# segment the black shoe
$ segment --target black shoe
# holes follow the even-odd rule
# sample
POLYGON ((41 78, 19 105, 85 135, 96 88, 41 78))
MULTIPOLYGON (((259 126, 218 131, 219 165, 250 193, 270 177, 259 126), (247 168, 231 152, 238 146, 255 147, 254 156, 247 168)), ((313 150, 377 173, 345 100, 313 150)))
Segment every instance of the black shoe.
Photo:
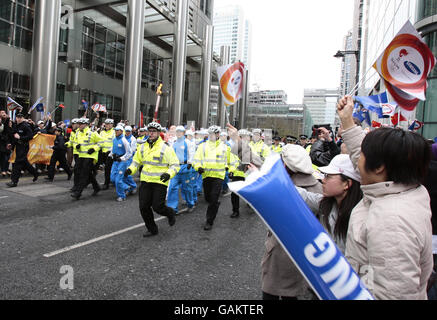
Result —
POLYGON ((34 175, 33 182, 36 182, 38 180, 39 174, 37 173, 34 175))
POLYGON ((176 222, 176 217, 175 219, 176 215, 175 213, 172 209, 172 213, 168 218, 168 222, 170 226, 174 226, 176 222))
POLYGON ((98 194, 101 190, 101 188, 100 188, 96 190, 95 189, 92 195, 93 196, 97 196, 98 194))
POLYGON ((149 231, 147 231, 147 232, 143 234, 143 238, 147 238, 152 237, 158 235, 158 232, 154 233, 153 233, 149 231))
POLYGON ((103 190, 104 191, 109 189, 109 184, 103 184, 101 188, 101 190, 103 190))
POLYGON ((239 216, 239 212, 233 212, 233 214, 229 217, 234 218, 238 218, 239 216))
POLYGON ((208 223, 206 223, 204 227, 204 230, 207 231, 211 230, 212 229, 212 225, 208 223))
POLYGON ((53 179, 48 177, 44 178, 47 182, 53 182, 53 179))
POLYGON ((71 179, 73 174, 71 173, 69 174, 68 175, 68 181, 72 180, 71 179))
POLYGON ((10 183, 6 183, 6 185, 8 188, 12 188, 17 187, 17 184, 12 182, 8 182, 10 183))
POLYGON ((71 197, 77 200, 79 200, 81 196, 82 195, 76 192, 75 192, 71 194, 71 197))

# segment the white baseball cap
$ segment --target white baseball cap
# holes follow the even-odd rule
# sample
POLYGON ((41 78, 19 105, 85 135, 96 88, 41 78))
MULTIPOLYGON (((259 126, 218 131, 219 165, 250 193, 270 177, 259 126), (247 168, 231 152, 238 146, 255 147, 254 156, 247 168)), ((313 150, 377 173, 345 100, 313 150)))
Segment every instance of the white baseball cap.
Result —
POLYGON ((319 168, 319 171, 326 174, 341 174, 345 176, 361 183, 361 177, 358 171, 354 169, 353 165, 350 159, 349 155, 342 154, 335 157, 328 166, 319 168))
POLYGON ((178 126, 176 129, 177 132, 184 132, 187 130, 182 126, 178 126))
POLYGON ((126 126, 125 129, 125 131, 130 132, 132 132, 132 127, 130 126, 126 126))
POLYGON ((124 129, 121 125, 117 125, 117 128, 116 126, 115 131, 123 131, 124 129))

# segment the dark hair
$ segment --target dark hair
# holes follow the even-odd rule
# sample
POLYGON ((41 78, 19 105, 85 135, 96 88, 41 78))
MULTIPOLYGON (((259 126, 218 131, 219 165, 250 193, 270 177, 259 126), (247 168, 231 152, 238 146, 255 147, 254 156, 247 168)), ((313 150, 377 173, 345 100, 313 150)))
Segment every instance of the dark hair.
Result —
POLYGON ((416 133, 408 132, 401 129, 381 128, 368 133, 362 144, 361 149, 365 157, 365 169, 368 171, 373 171, 385 165, 388 181, 407 185, 422 184, 427 174, 428 169, 431 157, 429 145, 423 137, 416 133))
POLYGON ((338 209, 338 215, 334 229, 332 231, 329 222, 329 216, 332 210, 333 206, 336 201, 335 197, 324 197, 320 203, 319 210, 319 215, 321 220, 326 227, 328 232, 331 233, 345 241, 347 236, 349 222, 351 213, 353 209, 361 200, 363 196, 360 183, 344 175, 340 175, 342 181, 346 182, 350 180, 352 184, 347 193, 346 197, 342 201, 338 209))

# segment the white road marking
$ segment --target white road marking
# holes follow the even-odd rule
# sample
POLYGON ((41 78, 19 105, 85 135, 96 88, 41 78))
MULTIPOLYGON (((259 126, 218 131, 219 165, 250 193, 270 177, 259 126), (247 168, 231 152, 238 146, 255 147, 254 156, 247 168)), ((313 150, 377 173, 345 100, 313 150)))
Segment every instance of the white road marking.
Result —
MULTIPOLYGON (((44 257, 49 258, 69 251, 88 245, 107 239, 130 231, 141 227, 144 227, 144 223, 139 224, 116 232, 106 235, 84 242, 69 246, 59 250, 48 253, 43 255, 44 257)), ((166 218, 167 217, 161 217, 157 219, 154 221, 157 222, 166 218)))
POLYGON ((9 197, 8 196, 0 196, 0 199, 4 199, 9 197))

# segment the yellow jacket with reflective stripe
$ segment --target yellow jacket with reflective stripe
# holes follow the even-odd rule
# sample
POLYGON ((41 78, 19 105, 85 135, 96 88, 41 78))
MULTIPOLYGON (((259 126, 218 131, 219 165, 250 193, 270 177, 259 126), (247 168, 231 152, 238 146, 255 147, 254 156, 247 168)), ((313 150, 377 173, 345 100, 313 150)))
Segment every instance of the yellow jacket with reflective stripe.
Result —
MULTIPOLYGON (((306 150, 308 153, 309 154, 310 154, 312 147, 312 145, 308 145, 310 146, 307 146, 306 150)), ((314 171, 318 171, 318 166, 317 166, 314 164, 312 164, 313 169, 314 171)))
POLYGON ((249 145, 254 153, 255 153, 264 161, 271 153, 270 149, 261 139, 259 142, 255 143, 253 141, 249 143, 249 145))
POLYGON ((100 132, 100 136, 102 137, 103 141, 100 142, 100 146, 101 148, 103 153, 110 152, 112 149, 113 144, 113 140, 115 137, 115 131, 112 127, 112 129, 107 131, 105 130, 104 130, 100 132))
POLYGON ((75 130, 77 131, 72 131, 70 134, 70 136, 69 141, 64 144, 68 147, 66 148, 73 148, 73 153, 74 155, 78 155, 79 153, 77 149, 76 151, 76 144, 77 146, 76 139, 76 134, 79 129, 75 130))
POLYGON ((166 143, 159 137, 157 141, 152 146, 147 142, 143 144, 138 148, 133 159, 133 163, 129 168, 132 172, 132 176, 137 172, 140 166, 144 166, 141 173, 141 181, 151 183, 161 184, 166 186, 170 185, 168 180, 165 184, 160 180, 161 174, 168 173, 172 179, 180 170, 179 160, 173 148, 166 143))
POLYGON ((238 170, 241 165, 241 161, 238 156, 233 153, 231 153, 231 165, 230 172, 232 172, 233 173, 235 177, 240 177, 245 178, 246 176, 246 175, 243 171, 239 170, 238 170))
POLYGON ((79 158, 89 158, 94 159, 96 163, 98 160, 98 154, 100 149, 99 144, 103 139, 101 137, 97 132, 93 132, 88 126, 84 131, 78 130, 76 134, 76 145, 81 145, 80 150, 78 150, 79 158), (94 149, 94 153, 90 155, 88 153, 89 149, 94 149))
POLYGON ((220 141, 213 142, 207 141, 201 144, 200 144, 196 152, 193 165, 196 171, 200 168, 202 168, 206 171, 202 175, 202 179, 209 178, 213 178, 224 179, 226 175, 226 168, 229 168, 231 171, 231 148, 222 142, 220 141))
POLYGON ((277 145, 272 145, 271 150, 273 152, 278 153, 276 154, 281 154, 282 152, 282 147, 281 145, 275 146, 277 145))

